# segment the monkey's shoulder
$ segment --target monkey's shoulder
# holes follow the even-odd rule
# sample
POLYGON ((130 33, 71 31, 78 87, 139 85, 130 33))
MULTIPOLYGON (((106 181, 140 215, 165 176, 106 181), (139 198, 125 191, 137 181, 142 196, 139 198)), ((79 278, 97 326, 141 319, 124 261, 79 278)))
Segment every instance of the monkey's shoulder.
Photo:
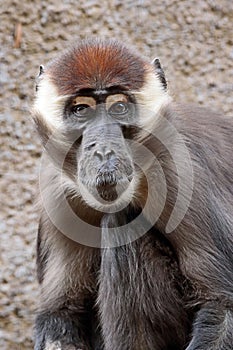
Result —
POLYGON ((201 131, 210 131, 210 132, 215 130, 217 132, 221 131, 226 132, 230 129, 232 132, 233 128, 233 118, 226 115, 221 111, 217 111, 207 106, 201 106, 196 104, 186 103, 176 103, 172 102, 168 107, 167 111, 168 119, 172 120, 176 123, 181 127, 183 124, 183 128, 189 127, 191 130, 197 128, 199 129, 199 133, 201 134, 201 131), (208 130, 204 129, 208 127, 208 130))

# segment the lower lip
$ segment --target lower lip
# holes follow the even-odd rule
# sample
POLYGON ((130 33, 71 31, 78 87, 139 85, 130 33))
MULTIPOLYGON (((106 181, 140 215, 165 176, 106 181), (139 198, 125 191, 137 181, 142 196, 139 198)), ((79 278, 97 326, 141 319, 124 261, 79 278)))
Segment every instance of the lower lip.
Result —
POLYGON ((100 186, 96 188, 98 193, 102 199, 108 202, 112 202, 116 200, 118 197, 118 195, 116 189, 116 185, 110 185, 106 186, 100 186))

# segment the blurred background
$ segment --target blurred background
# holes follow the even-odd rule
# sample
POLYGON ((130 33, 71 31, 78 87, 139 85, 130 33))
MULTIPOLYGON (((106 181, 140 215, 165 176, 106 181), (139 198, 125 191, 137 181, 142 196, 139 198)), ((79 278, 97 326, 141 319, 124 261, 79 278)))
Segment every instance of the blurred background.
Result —
POLYGON ((112 0, 70 0, 60 1, 0 0, 0 186, 0 350, 32 350, 32 328, 34 311, 38 297, 38 290, 35 274, 35 244, 37 224, 37 213, 33 205, 37 189, 37 180, 41 149, 40 143, 34 130, 30 115, 30 109, 34 96, 34 77, 38 74, 39 64, 45 64, 59 52, 68 46, 70 42, 79 42, 80 39, 91 36, 113 37, 134 46, 144 55, 150 58, 159 57, 164 68, 171 93, 177 101, 194 102, 221 111, 232 116, 233 102, 233 0, 168 0, 160 1, 126 0, 122 1, 112 0))

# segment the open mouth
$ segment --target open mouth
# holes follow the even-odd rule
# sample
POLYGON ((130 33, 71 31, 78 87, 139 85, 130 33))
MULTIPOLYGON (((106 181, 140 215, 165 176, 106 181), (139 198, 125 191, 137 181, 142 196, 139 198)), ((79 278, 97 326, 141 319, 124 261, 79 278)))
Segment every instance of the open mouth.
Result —
POLYGON ((117 188, 116 184, 105 184, 96 187, 98 193, 102 199, 106 201, 111 202, 117 199, 118 197, 117 188))
POLYGON ((81 195, 87 204, 94 208, 98 210, 110 211, 123 209, 127 205, 130 203, 133 198, 133 194, 135 193, 135 187, 137 186, 137 182, 133 175, 127 176, 127 174, 119 174, 107 172, 103 174, 98 174, 94 181, 90 182, 79 182, 79 190, 81 195))
POLYGON ((132 177, 122 176, 122 174, 120 179, 116 176, 115 172, 107 172, 98 175, 96 179, 96 189, 98 194, 104 201, 111 202, 115 201, 118 198, 127 190, 132 179, 132 177))

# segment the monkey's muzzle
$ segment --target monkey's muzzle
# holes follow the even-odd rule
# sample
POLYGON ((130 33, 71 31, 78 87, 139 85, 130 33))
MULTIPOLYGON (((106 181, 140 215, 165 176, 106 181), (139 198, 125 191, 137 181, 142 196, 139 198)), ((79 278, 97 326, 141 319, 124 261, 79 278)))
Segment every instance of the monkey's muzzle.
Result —
POLYGON ((97 186, 97 190, 101 198, 106 201, 111 202, 117 199, 118 197, 117 191, 116 189, 116 185, 106 184, 107 185, 103 185, 97 186))
POLYGON ((111 202, 117 199, 128 187, 132 179, 132 176, 124 176, 117 171, 116 169, 112 170, 108 165, 109 164, 105 164, 104 166, 99 169, 96 179, 96 188, 98 193, 102 199, 106 201, 111 202))

